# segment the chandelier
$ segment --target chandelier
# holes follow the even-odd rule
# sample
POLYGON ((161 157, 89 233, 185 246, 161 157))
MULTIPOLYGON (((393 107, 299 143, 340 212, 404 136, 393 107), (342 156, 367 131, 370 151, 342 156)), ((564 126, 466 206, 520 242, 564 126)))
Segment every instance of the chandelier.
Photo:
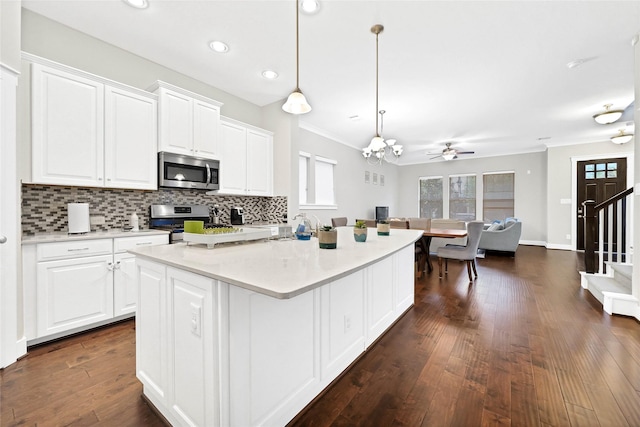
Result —
POLYGON ((379 102, 378 87, 379 76, 378 43, 379 35, 384 29, 383 25, 377 24, 371 28, 371 32, 376 35, 376 93, 375 97, 376 117, 376 125, 375 134, 368 146, 362 149, 362 154, 369 164, 381 164, 383 160, 389 162, 396 162, 402 153, 403 149, 402 145, 396 145, 396 139, 385 140, 382 135, 383 117, 386 111, 378 109, 379 102), (380 115, 380 129, 378 126, 378 115, 380 115))

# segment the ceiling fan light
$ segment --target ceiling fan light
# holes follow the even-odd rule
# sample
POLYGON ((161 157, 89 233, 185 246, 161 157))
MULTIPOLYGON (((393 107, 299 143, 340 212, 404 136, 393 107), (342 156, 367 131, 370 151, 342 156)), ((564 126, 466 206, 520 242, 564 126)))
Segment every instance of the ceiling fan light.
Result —
POLYGON ((291 93, 282 108, 285 112, 296 115, 299 114, 304 114, 310 112, 312 108, 307 101, 305 97, 299 89, 297 89, 291 93))
POLYGON ((634 135, 632 134, 626 134, 622 131, 619 132, 621 133, 610 138, 613 143, 619 145, 627 143, 632 139, 634 135))
POLYGON ((456 153, 451 151, 447 151, 442 154, 443 159, 447 161, 455 159, 456 153))

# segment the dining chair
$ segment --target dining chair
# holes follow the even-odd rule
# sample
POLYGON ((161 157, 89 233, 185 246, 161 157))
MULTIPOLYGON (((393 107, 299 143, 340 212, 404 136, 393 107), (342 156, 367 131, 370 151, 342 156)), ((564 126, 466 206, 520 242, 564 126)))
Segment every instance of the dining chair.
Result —
MULTIPOLYGON (((424 271, 428 255, 428 247, 425 236, 423 236, 416 241, 414 246, 416 269, 418 278, 421 278, 424 271)), ((431 219, 425 218, 409 218, 408 223, 410 229, 428 230, 431 225, 431 219)))
POLYGON ((484 221, 472 221, 467 224, 467 243, 465 246, 453 245, 447 245, 443 247, 439 247, 437 251, 439 270, 439 277, 442 278, 442 260, 445 259, 445 274, 448 274, 448 259, 454 259, 466 262, 470 282, 473 282, 472 269, 475 277, 478 276, 475 263, 478 248, 481 235, 484 225, 484 221))
POLYGON ((377 226, 376 220, 374 219, 356 219, 356 221, 364 221, 367 227, 370 228, 376 228, 377 226))
POLYGON ((388 222, 390 223, 390 228, 401 229, 408 229, 409 227, 409 222, 405 220, 396 219, 392 219, 388 222))
POLYGON ((333 227, 346 226, 347 224, 347 217, 334 217, 336 218, 331 218, 332 225, 333 227))

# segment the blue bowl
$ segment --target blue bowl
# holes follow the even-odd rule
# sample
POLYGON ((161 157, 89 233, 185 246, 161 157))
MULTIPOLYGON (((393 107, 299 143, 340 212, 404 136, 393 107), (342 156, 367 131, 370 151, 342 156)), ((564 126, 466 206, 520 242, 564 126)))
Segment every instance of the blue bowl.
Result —
POLYGON ((311 233, 296 233, 295 235, 298 240, 310 240, 311 236, 311 233))

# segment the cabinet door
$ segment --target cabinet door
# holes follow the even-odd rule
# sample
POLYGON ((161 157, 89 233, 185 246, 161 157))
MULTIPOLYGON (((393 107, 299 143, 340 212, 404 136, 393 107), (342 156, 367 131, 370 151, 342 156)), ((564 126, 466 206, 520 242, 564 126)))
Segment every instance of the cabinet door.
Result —
POLYGON ((193 142, 193 101, 190 97, 165 89, 161 89, 159 97, 159 107, 160 111, 159 118, 160 122, 159 151, 165 151, 174 153, 191 155, 193 142))
POLYGON ((114 298, 114 317, 132 313, 135 313, 137 302, 136 256, 131 254, 116 254, 114 257, 114 298))
POLYGON ((220 111, 219 107, 198 100, 194 100, 193 105, 193 153, 197 156, 207 158, 220 159, 219 144, 220 111))
POLYGON ((43 262, 38 263, 37 270, 37 329, 39 337, 69 330, 78 327, 113 318, 113 286, 112 255, 43 262))
POLYGON ((396 310, 396 305, 394 300, 393 265, 392 258, 388 257, 370 266, 365 271, 366 279, 365 296, 366 294, 365 314, 365 331, 366 347, 368 347, 392 324, 395 319, 394 314, 396 310))
POLYGON ((219 412, 218 396, 216 392, 218 358, 216 345, 218 330, 217 315, 214 311, 217 282, 208 278, 180 270, 167 268, 167 281, 169 300, 169 336, 172 352, 169 356, 169 362, 173 387, 170 400, 171 413, 183 425, 208 426, 220 425, 218 412, 219 412))
POLYGON ((32 68, 32 181, 37 183, 80 186, 103 186, 104 168, 103 152, 104 96, 104 88, 102 84, 73 74, 33 63, 32 68))
POLYGON ((221 122, 221 151, 220 174, 220 192, 231 194, 246 194, 246 170, 247 166, 246 161, 246 128, 232 123, 221 122))
POLYGON ((157 104, 154 99, 120 89, 107 86, 105 92, 105 183, 107 187, 140 189, 157 190, 157 104))
POLYGON ((272 139, 271 135, 248 129, 247 132, 247 190, 248 194, 259 196, 271 196, 273 193, 272 187, 273 175, 273 158, 272 139))

